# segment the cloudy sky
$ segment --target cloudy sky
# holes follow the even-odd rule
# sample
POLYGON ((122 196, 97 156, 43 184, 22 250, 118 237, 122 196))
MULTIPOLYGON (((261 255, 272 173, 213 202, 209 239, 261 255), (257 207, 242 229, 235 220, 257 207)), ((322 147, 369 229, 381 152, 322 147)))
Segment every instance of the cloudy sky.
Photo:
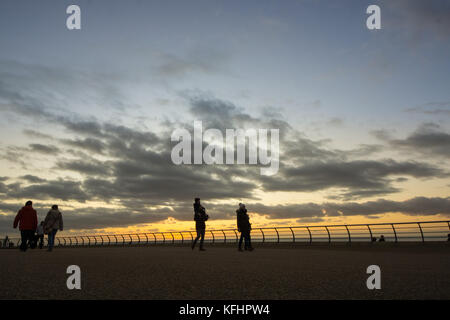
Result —
POLYGON ((298 224, 414 221, 447 219, 450 215, 450 3, 446 1, 325 1, 307 0, 285 1, 60 1, 2 0, 0 8, 0 234, 13 234, 12 219, 26 200, 32 199, 42 220, 50 205, 59 204, 64 215, 67 232, 78 233, 192 229, 192 203, 195 196, 201 197, 211 218, 209 225, 214 228, 235 226, 234 212, 239 202, 247 203, 254 226, 298 224), (194 120, 202 120, 204 128, 275 128, 280 130, 280 169, 276 175, 262 176, 257 165, 174 165, 171 160, 171 133, 178 128, 192 129, 194 120), (66 7, 75 3, 81 7, 81 30, 66 29, 66 7), (372 3, 381 7, 381 30, 367 30, 366 9, 372 3))

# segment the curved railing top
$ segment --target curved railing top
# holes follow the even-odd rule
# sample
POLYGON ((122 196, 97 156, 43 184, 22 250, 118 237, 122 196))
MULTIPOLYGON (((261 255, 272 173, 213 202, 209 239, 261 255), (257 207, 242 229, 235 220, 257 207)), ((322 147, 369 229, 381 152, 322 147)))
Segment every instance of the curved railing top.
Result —
MULTIPOLYGON (((252 230, 267 230, 282 229, 315 228, 320 228, 355 227, 380 226, 405 225, 429 224, 444 223, 450 224, 450 220, 438 220, 436 221, 424 221, 402 222, 371 223, 353 224, 343 224, 321 225, 311 225, 283 226, 261 227, 252 227, 252 230)), ((122 233, 100 234, 83 234, 65 235, 65 237, 98 237, 105 236, 103 237, 112 236, 128 236, 150 234, 159 234, 182 233, 197 232, 194 230, 185 230, 175 231, 153 231, 134 233, 122 233)), ((234 228, 226 228, 224 229, 207 229, 208 232, 234 231, 238 229, 234 228)))

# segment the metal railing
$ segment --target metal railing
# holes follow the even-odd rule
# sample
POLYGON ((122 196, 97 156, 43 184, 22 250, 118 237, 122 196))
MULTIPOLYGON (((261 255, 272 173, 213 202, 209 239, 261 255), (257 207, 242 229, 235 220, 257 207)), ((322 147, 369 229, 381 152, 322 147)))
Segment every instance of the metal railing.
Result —
MULTIPOLYGON (((427 221, 421 222, 380 223, 364 224, 325 225, 273 227, 253 228, 251 234, 253 242, 264 243, 303 243, 307 244, 343 242, 347 243, 358 242, 370 242, 379 241, 382 234, 385 242, 422 242, 447 241, 450 233, 450 221, 427 221)), ((196 231, 173 231, 169 232, 156 232, 121 234, 59 236, 55 237, 55 246, 72 247, 117 246, 168 244, 190 244, 196 236, 196 231)), ((237 229, 220 229, 210 230, 206 229, 205 242, 215 244, 225 244, 238 242, 240 236, 237 229)), ((20 245, 20 239, 14 238, 9 240, 13 245, 7 247, 16 247, 20 245)), ((47 247, 47 238, 43 244, 47 247)))

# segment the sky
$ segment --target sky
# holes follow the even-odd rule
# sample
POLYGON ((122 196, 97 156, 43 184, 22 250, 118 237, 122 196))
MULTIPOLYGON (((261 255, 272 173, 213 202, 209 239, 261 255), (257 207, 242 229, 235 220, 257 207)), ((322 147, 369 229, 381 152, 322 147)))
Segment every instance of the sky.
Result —
POLYGON ((3 0, 0 6, 0 235, 11 234, 14 216, 27 200, 32 200, 41 221, 52 204, 58 204, 64 216, 66 232, 72 234, 186 230, 193 229, 193 197, 200 197, 211 218, 207 223, 210 228, 234 227, 237 203, 245 202, 254 226, 446 220, 450 217, 450 124, 450 2, 436 0, 362 1, 358 0, 328 1, 299 0, 295 1, 101 1, 17 1, 3 0), (280 129, 280 169, 274 176, 261 175, 258 165, 175 165, 171 160, 171 133, 180 127, 192 131, 194 121, 202 121, 204 129, 280 129), (367 6, 377 4, 381 10, 381 30, 369 30, 366 26, 367 6), (77 4, 81 10, 81 30, 68 30, 66 7, 77 4))

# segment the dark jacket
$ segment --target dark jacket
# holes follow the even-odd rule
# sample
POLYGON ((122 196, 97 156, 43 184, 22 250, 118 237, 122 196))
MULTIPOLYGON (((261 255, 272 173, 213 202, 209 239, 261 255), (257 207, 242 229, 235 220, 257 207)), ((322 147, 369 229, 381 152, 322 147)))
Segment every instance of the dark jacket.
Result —
POLYGON ((251 229, 251 225, 249 221, 249 217, 247 213, 247 209, 243 209, 239 208, 241 209, 236 210, 237 218, 237 226, 239 231, 241 232, 250 231, 251 229))
POLYGON ((15 218, 13 226, 15 229, 19 223, 19 230, 36 230, 38 221, 37 220, 37 214, 36 210, 33 209, 31 205, 27 206, 25 206, 20 209, 15 218))
POLYGON ((194 219, 196 222, 196 229, 205 229, 206 227, 205 221, 207 221, 209 217, 206 213, 205 210, 205 208, 199 204, 195 203, 193 204, 194 208, 194 219))

